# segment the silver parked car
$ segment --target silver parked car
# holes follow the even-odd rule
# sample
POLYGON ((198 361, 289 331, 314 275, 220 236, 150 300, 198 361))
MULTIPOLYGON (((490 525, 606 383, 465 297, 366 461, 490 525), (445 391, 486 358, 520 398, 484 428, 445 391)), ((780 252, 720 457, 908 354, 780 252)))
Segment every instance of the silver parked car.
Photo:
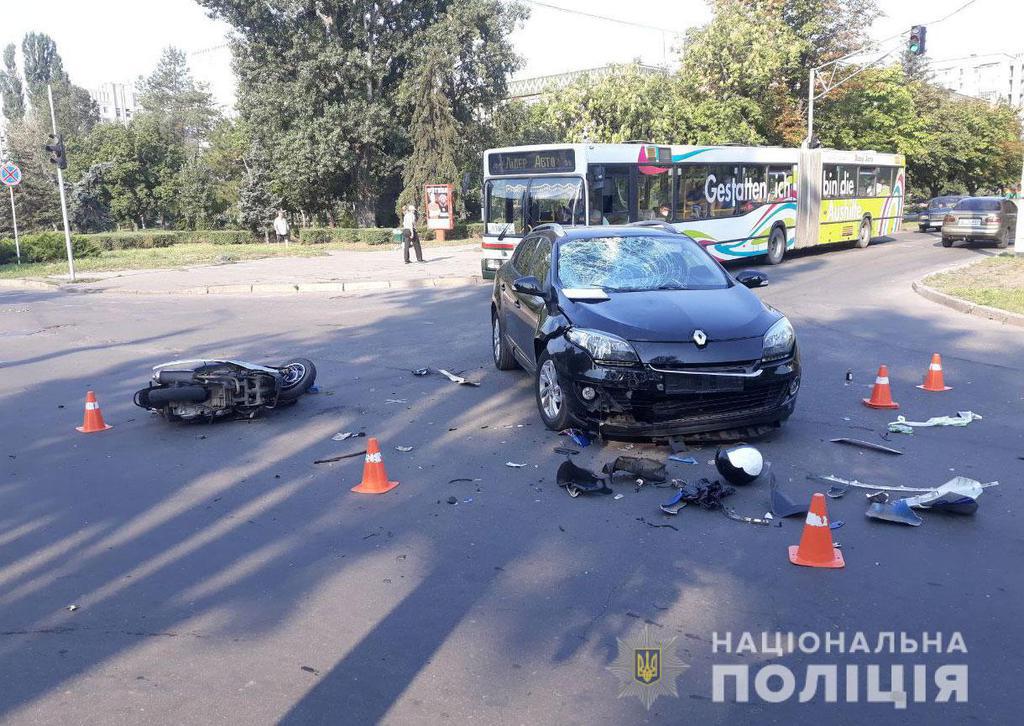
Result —
POLYGON ((931 229, 940 230, 943 224, 945 215, 960 201, 966 197, 960 195, 948 195, 934 198, 928 201, 927 207, 920 212, 918 222, 920 232, 926 232, 931 229))
POLYGON ((997 197, 973 197, 961 200, 956 206, 945 215, 942 226, 942 243, 944 247, 951 247, 955 240, 996 242, 997 247, 1004 248, 1014 239, 1018 209, 1013 201, 997 197))

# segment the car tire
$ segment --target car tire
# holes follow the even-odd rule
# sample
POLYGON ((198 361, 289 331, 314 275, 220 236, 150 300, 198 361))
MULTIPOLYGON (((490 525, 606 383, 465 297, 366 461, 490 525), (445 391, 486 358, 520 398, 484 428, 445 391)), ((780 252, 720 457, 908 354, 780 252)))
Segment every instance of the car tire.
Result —
POLYGON ((513 352, 506 338, 501 318, 497 311, 492 312, 492 351, 494 363, 498 370, 511 370, 517 367, 517 363, 513 352))
POLYGON ((866 248, 870 243, 872 235, 871 225, 871 221, 869 217, 864 217, 861 222, 856 243, 856 248, 866 248))
POLYGON ((774 265, 780 264, 783 260, 786 250, 787 241, 786 234, 781 227, 776 226, 771 231, 767 245, 766 259, 769 264, 774 265))
POLYGON ((1008 247, 1010 239, 1010 231, 1008 227, 999 239, 998 239, 996 244, 997 248, 1004 249, 1008 247))
POLYGON ((923 233, 927 233, 928 232, 930 228, 926 226, 919 226, 919 232, 923 233))
POLYGON ((949 248, 953 246, 954 240, 950 238, 943 236, 941 241, 943 248, 949 248))
POLYGON ((556 431, 561 431, 569 427, 569 414, 565 391, 558 377, 557 369, 551 356, 545 351, 539 359, 535 376, 535 391, 538 408, 543 422, 547 428, 556 431))

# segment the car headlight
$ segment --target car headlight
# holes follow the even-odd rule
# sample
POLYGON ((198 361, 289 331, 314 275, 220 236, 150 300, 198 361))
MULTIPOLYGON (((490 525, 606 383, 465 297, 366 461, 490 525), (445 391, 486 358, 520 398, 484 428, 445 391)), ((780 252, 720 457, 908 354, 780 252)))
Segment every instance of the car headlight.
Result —
POLYGON ((601 363, 624 364, 638 363, 639 359, 635 351, 628 342, 616 336, 594 330, 579 328, 572 328, 566 334, 566 338, 571 342, 587 351, 595 362, 601 363))
POLYGON ((793 327, 786 317, 782 317, 771 326, 765 335, 763 341, 763 360, 768 361, 781 359, 791 355, 795 344, 795 333, 793 327))

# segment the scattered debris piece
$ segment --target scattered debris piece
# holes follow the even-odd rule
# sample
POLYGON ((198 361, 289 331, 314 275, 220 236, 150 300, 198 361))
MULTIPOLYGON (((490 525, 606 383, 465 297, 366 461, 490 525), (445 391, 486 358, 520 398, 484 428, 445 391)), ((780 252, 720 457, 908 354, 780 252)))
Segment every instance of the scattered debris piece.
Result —
POLYGON ((619 456, 612 462, 604 465, 603 471, 610 476, 617 472, 627 472, 643 479, 658 482, 664 482, 667 478, 665 464, 649 458, 624 456, 619 456))
POLYGON ((452 373, 444 369, 439 369, 437 371, 453 382, 462 385, 466 385, 476 387, 480 387, 479 383, 470 381, 463 377, 452 373))
POLYGON ((797 501, 789 497, 779 489, 773 473, 770 477, 770 499, 771 513, 778 517, 784 518, 794 516, 806 514, 809 509, 811 501, 809 497, 806 501, 797 501))
POLYGON ((920 526, 923 521, 909 506, 906 499, 899 499, 892 502, 883 503, 879 502, 872 502, 865 515, 870 518, 913 526, 920 526))
POLYGON ((678 528, 673 525, 669 524, 658 524, 648 521, 642 517, 638 517, 637 520, 638 521, 645 524, 650 527, 655 528, 669 528, 674 530, 678 532, 678 528))
POLYGON ((402 404, 407 402, 407 399, 386 399, 386 403, 389 404, 402 404))
POLYGON ((845 378, 845 383, 849 383, 853 381, 853 372, 850 368, 846 371, 845 378))
MULTIPOLYGON (((366 455, 366 449, 359 451, 328 458, 314 460, 314 464, 330 463, 366 455)), ((279 475, 274 478, 280 478, 279 475)))
POLYGON ((669 438, 669 446, 674 454, 689 452, 689 447, 682 437, 677 436, 669 438))
POLYGON ((684 500, 682 490, 679 490, 673 498, 668 502, 660 505, 661 512, 671 515, 678 515, 679 511, 690 503, 684 500))
POLYGON ((845 495, 849 490, 849 486, 843 485, 831 485, 826 493, 826 496, 833 499, 838 499, 845 495))
POLYGON ((458 483, 470 483, 482 481, 482 478, 455 478, 448 481, 449 484, 458 483))
POLYGON ((889 501, 889 493, 883 491, 871 493, 864 494, 868 502, 874 502, 885 503, 889 501))
POLYGON ((396 446, 395 449, 400 452, 405 453, 412 451, 414 447, 410 446, 396 446))
POLYGON ((301 670, 312 674, 317 676, 321 675, 319 671, 309 666, 304 665, 301 666, 301 670))
POLYGON ((845 520, 838 520, 834 521, 830 521, 829 526, 830 529, 836 529, 840 528, 845 524, 845 520))
POLYGON ((590 437, 585 433, 578 429, 570 428, 560 432, 560 435, 567 436, 578 446, 582 448, 589 446, 591 442, 590 437))
POLYGON ((350 432, 342 432, 338 433, 331 437, 333 441, 343 441, 352 438, 365 437, 365 432, 360 432, 356 433, 350 432))
POLYGON ((760 452, 754 447, 744 444, 718 449, 715 458, 715 465, 721 475, 730 483, 736 485, 743 485, 753 482, 761 474, 764 467, 764 459, 760 452))
POLYGON ((941 485, 934 490, 914 497, 904 499, 911 508, 933 509, 958 514, 972 514, 977 511, 978 505, 977 500, 984 491, 984 487, 981 483, 963 476, 958 476, 941 485))
MULTIPOLYGON (((759 518, 742 515, 737 514, 734 509, 723 506, 722 510, 726 517, 734 521, 751 524, 767 526, 771 526, 771 521, 766 519, 759 518)), ((781 522, 777 524, 781 527, 781 522)))
MULTIPOLYGON (((908 487, 900 485, 888 486, 864 483, 856 480, 848 480, 842 479, 833 475, 810 475, 811 478, 853 487, 869 489, 877 491, 902 492, 932 492, 938 489, 935 487, 908 487)), ((999 485, 998 481, 983 483, 978 484, 983 488, 999 485)), ((957 479, 966 479, 966 481, 975 481, 962 477, 957 477, 957 479)))
POLYGON ((625 497, 624 496, 624 495, 620 493, 616 494, 615 494, 613 498, 615 500, 619 500, 625 497))
POLYGON ((608 485, 608 478, 597 474, 574 464, 567 459, 559 467, 556 475, 556 479, 559 487, 563 487, 571 497, 576 498, 582 493, 591 493, 608 494, 612 492, 608 485))
POLYGON ((74 612, 78 610, 79 606, 76 604, 71 604, 66 607, 66 609, 70 612, 74 612))
POLYGON ((923 422, 909 421, 903 416, 898 416, 896 421, 888 424, 888 431, 895 433, 913 433, 913 428, 920 427, 949 426, 963 427, 975 420, 982 420, 983 416, 969 411, 961 411, 955 416, 947 416, 933 417, 923 422))
POLYGON ((458 499, 454 496, 449 496, 447 499, 447 503, 451 505, 457 504, 458 503, 458 499))
POLYGON ((696 465, 698 462, 694 457, 690 456, 685 457, 674 454, 668 457, 668 460, 686 464, 696 465))
POLYGON ((523 468, 528 465, 524 463, 518 463, 509 461, 504 465, 511 468, 523 468))
POLYGON ((430 371, 429 368, 423 367, 425 368, 420 368, 412 370, 411 373, 415 376, 420 377, 429 375, 430 371))
POLYGON ((895 455, 901 455, 904 453, 896 449, 873 443, 861 440, 849 438, 835 438, 830 440, 832 443, 839 443, 880 452, 895 455))
POLYGON ((580 452, 577 450, 566 447, 558 446, 553 449, 554 453, 560 454, 568 456, 578 455, 580 452))
POLYGON ((722 505, 722 499, 735 493, 734 487, 724 485, 718 480, 712 481, 702 477, 695 484, 679 480, 674 480, 679 486, 683 499, 690 503, 698 504, 702 509, 709 510, 719 509, 722 505))

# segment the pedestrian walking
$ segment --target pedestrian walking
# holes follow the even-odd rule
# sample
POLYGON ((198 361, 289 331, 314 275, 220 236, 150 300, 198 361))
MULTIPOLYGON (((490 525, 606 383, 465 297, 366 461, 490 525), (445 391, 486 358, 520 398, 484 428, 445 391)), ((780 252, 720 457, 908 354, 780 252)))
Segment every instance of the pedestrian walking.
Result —
POLYGON ((417 217, 415 205, 410 204, 406 206, 403 214, 402 227, 403 249, 404 260, 406 264, 410 263, 409 257, 410 245, 414 246, 417 262, 424 262, 422 254, 420 239, 416 230, 416 223, 417 217))
POLYGON ((276 235, 277 243, 287 242, 289 239, 290 226, 285 216, 284 210, 279 210, 278 214, 273 223, 273 225, 276 235))

